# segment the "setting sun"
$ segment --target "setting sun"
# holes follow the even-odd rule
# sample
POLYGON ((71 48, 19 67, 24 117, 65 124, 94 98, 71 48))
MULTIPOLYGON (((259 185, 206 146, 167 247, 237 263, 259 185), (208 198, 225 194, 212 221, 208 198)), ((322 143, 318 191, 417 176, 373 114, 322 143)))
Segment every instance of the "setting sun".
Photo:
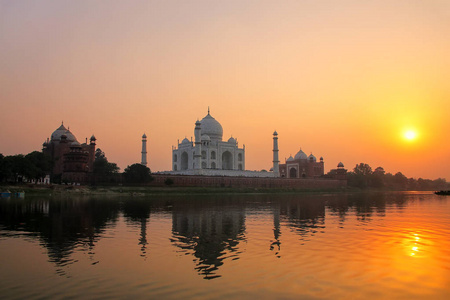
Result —
POLYGON ((407 130, 404 134, 404 138, 409 141, 415 140, 417 137, 417 132, 412 130, 407 130))

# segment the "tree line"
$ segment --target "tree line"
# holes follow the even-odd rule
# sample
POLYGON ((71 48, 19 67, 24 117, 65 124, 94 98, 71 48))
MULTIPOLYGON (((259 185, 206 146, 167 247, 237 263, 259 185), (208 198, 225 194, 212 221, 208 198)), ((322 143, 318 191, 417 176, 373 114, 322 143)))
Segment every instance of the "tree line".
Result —
POLYGON ((51 172, 53 165, 52 159, 43 153, 38 151, 34 151, 25 155, 22 154, 7 156, 0 154, 0 182, 15 182, 13 183, 21 182, 23 178, 30 180, 38 180, 44 177, 51 172))
MULTIPOLYGON (((8 182, 11 183, 28 182, 33 180, 37 181, 44 178, 47 175, 52 175, 51 181, 54 183, 61 183, 61 174, 52 174, 54 163, 50 156, 38 151, 34 151, 25 155, 22 154, 6 156, 0 153, 0 183, 8 182)), ((98 176, 105 178, 115 174, 118 174, 120 170, 116 163, 109 162, 104 152, 99 147, 95 152, 95 157, 93 165, 93 173, 98 176)), ((149 168, 140 164, 133 164, 124 170, 123 177, 125 182, 134 183, 144 183, 149 182, 153 179, 149 168)))
MULTIPOLYGON (((407 177, 400 172, 394 174, 386 173, 382 167, 377 167, 374 171, 369 165, 364 163, 360 163, 355 166, 353 170, 347 173, 348 186, 364 189, 369 188, 377 189, 400 190, 446 190, 450 189, 450 184, 444 178, 440 178, 433 180, 420 178, 416 179, 407 177)), ((24 179, 29 180, 39 180, 52 172, 53 166, 52 158, 37 150, 25 155, 21 154, 16 155, 6 156, 0 153, 0 182, 11 182, 15 183, 20 182, 24 179)), ((144 183, 152 181, 151 172, 149 168, 140 164, 133 164, 126 167, 123 173, 124 181, 130 183, 144 183)), ((104 152, 99 148, 96 148, 93 172, 100 176, 107 176, 119 173, 119 167, 114 163, 109 162, 104 152)))
POLYGON ((360 188, 364 189, 369 188, 395 190, 445 190, 450 188, 450 183, 446 182, 446 179, 440 178, 433 180, 420 178, 416 179, 407 177, 400 172, 394 174, 386 173, 382 167, 377 167, 374 171, 369 165, 364 163, 361 163, 356 165, 353 171, 347 172, 348 186, 360 188))

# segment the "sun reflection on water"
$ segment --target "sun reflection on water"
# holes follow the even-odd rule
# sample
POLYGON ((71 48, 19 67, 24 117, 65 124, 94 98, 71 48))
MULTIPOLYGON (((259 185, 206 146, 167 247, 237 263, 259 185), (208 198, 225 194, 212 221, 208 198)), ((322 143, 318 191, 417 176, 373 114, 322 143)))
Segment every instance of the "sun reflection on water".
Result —
POLYGON ((411 242, 414 246, 411 247, 411 251, 410 256, 415 256, 418 251, 419 251, 419 247, 417 246, 417 242, 421 239, 419 238, 417 233, 414 233, 412 239, 411 237, 411 242))

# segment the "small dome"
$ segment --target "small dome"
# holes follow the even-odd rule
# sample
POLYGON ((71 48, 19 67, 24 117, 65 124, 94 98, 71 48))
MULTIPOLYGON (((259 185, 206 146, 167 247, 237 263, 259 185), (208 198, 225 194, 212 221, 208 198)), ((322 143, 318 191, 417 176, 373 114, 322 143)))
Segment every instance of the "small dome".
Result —
POLYGON ((186 137, 182 140, 182 144, 190 143, 189 142, 189 141, 186 137))
POLYGON ((236 140, 232 137, 231 136, 228 140, 228 143, 232 144, 236 144, 236 140))
POLYGON ((323 161, 323 157, 320 157, 320 161, 323 161))
POLYGON ((142 137, 142 138, 146 139, 144 138, 147 138, 146 134, 144 133, 142 137))
POLYGON ((344 164, 342 162, 338 162, 340 163, 336 166, 339 168, 344 168, 344 164))
POLYGON ((292 156, 292 155, 287 159, 288 163, 289 161, 293 161, 294 159, 292 156))
MULTIPOLYGON (((95 141, 96 139, 94 135, 92 135, 90 139, 91 141, 95 141)), ((144 135, 145 135, 145 134, 144 133, 144 135)))
POLYGON ((295 155, 294 159, 297 160, 306 160, 308 158, 306 154, 300 149, 300 151, 295 155))
POLYGON ((277 131, 274 131, 273 135, 275 136, 278 135, 277 131))
POLYGON ((211 140, 209 136, 205 134, 201 136, 201 141, 210 141, 211 140))
POLYGON ((316 162, 316 158, 312 153, 308 156, 308 160, 311 161, 316 162))
POLYGON ((220 123, 211 116, 208 111, 207 117, 206 115, 201 121, 201 133, 207 135, 213 140, 220 140, 221 142, 223 135, 223 129, 220 123))

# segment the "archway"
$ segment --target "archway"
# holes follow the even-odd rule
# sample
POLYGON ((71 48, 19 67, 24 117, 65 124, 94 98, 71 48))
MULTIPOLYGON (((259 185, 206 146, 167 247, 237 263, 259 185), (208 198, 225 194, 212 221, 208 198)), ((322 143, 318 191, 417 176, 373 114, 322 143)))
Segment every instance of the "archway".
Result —
POLYGON ((291 168, 289 172, 289 177, 292 178, 297 178, 297 170, 295 168, 291 168))
POLYGON ((214 162, 211 163, 211 168, 214 169, 216 169, 216 163, 214 162))
POLYGON ((225 151, 222 155, 222 169, 225 170, 232 170, 233 168, 233 160, 232 155, 229 151, 225 151))
POLYGON ((183 152, 181 156, 181 170, 187 170, 188 168, 188 156, 187 152, 183 152))

